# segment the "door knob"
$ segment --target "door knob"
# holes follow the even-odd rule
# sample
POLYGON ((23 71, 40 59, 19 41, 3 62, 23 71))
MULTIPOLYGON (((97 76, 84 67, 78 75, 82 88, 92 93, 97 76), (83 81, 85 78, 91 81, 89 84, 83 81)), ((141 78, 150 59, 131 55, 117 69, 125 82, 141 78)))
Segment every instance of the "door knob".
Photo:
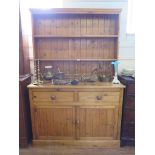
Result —
POLYGON ((96 96, 97 101, 98 100, 102 100, 102 96, 96 96))
POLYGON ((51 96, 51 98, 50 96, 51 100, 56 100, 56 96, 51 96))

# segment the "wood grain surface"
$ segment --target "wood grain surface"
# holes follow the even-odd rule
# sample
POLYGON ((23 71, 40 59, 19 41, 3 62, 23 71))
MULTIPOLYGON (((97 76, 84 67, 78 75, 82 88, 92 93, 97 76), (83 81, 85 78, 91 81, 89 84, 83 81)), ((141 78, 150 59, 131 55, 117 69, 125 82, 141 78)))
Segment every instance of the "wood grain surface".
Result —
POLYGON ((113 149, 105 148, 85 147, 66 146, 64 146, 66 145, 46 145, 42 146, 30 146, 29 148, 25 149, 20 149, 19 152, 20 155, 88 155, 86 154, 93 155, 135 155, 135 149, 134 147, 130 147, 114 148, 113 149))
POLYGON ((33 25, 33 39, 34 55, 34 59, 40 59, 43 61, 40 65, 42 74, 44 71, 44 67, 47 65, 52 65, 54 69, 60 67, 60 70, 68 74, 89 74, 96 68, 100 65, 103 69, 103 73, 113 76, 113 68, 110 61, 117 60, 118 52, 119 28, 119 17, 120 9, 73 9, 60 9, 44 10, 31 9, 33 25), (81 60, 83 61, 76 61, 81 60))

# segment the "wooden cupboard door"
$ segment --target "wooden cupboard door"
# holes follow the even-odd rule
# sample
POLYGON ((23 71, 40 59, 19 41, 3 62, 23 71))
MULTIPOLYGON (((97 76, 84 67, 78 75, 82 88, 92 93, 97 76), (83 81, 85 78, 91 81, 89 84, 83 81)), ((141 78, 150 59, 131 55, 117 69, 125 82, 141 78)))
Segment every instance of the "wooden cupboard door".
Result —
POLYGON ((118 112, 118 108, 117 108, 114 106, 80 106, 77 111, 78 114, 77 114, 79 118, 77 118, 79 124, 77 133, 77 137, 79 137, 79 139, 92 139, 96 140, 109 139, 117 139, 114 137, 117 137, 117 126, 118 112))
POLYGON ((75 131, 74 132, 75 127, 74 120, 75 115, 74 112, 75 111, 73 106, 38 106, 34 108, 34 122, 35 126, 34 127, 33 138, 36 139, 40 140, 55 139, 73 139, 75 131))

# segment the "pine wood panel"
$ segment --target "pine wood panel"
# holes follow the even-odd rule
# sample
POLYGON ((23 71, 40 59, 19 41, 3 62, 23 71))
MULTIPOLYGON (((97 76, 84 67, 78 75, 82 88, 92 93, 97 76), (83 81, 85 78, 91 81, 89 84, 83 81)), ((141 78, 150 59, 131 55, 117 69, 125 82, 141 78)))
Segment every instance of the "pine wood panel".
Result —
MULTIPOLYGON (((41 73, 44 73, 45 71, 45 66, 51 65, 52 67, 53 65, 53 71, 58 72, 57 68, 59 67, 61 71, 65 73, 66 75, 67 77, 67 75, 78 74, 80 76, 81 74, 85 74, 90 75, 94 69, 98 67, 99 63, 102 68, 103 73, 107 74, 112 76, 113 74, 113 67, 111 63, 111 62, 107 61, 109 62, 104 62, 88 61, 82 62, 84 61, 41 61, 40 63, 40 67, 41 73)), ((71 78, 73 78, 72 76, 71 78)))
MULTIPOLYGON (((117 60, 118 52, 118 45, 119 23, 119 16, 120 10, 118 9, 82 9, 56 9, 40 11, 36 9, 31 10, 32 14, 33 22, 33 29, 34 51, 34 58, 36 59, 49 60, 53 61, 58 59, 58 61, 53 63, 55 67, 57 66, 67 74, 90 74, 92 69, 98 65, 97 61, 92 63, 92 60, 106 60, 110 61, 117 60), (74 60, 78 60, 83 58, 83 62, 73 62, 74 60), (62 60, 72 60, 72 62, 59 62, 62 60), (91 61, 85 63, 86 60, 91 61)), ((109 67, 110 62, 104 64, 103 67, 107 69, 112 76, 113 72, 112 67, 109 67)))
POLYGON ((79 111, 79 120, 80 126, 79 130, 80 134, 79 133, 80 139, 98 139, 100 136, 100 139, 113 139, 114 133, 114 127, 115 123, 114 119, 115 115, 115 107, 101 106, 80 106, 79 111))
POLYGON ((94 15, 79 15, 81 14, 75 15, 64 14, 56 15, 52 14, 40 15, 39 13, 38 17, 36 14, 34 17, 34 24, 36 27, 34 33, 34 34, 41 35, 73 35, 73 36, 77 34, 84 35, 88 34, 89 35, 106 35, 104 34, 112 35, 116 35, 118 34, 117 25, 118 15, 111 15, 106 14, 98 15, 92 14, 94 15))
POLYGON ((33 133, 35 138, 33 139, 73 139, 75 133, 74 128, 75 128, 73 123, 75 115, 74 112, 74 108, 71 106, 38 106, 34 108, 34 122, 33 122, 35 126, 33 133))
POLYGON ((37 48, 36 52, 38 53, 38 57, 35 58, 38 59, 116 59, 115 55, 116 47, 116 38, 62 38, 40 38, 36 39, 36 48, 37 48))

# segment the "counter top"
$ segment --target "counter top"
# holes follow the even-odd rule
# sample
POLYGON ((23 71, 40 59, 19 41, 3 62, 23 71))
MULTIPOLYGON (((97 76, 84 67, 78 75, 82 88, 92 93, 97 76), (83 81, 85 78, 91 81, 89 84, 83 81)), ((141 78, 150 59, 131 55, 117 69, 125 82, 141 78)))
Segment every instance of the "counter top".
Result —
POLYGON ((93 83, 80 83, 77 85, 69 85, 71 84, 65 85, 57 85, 47 84, 43 84, 37 85, 31 84, 26 87, 31 88, 124 88, 126 87, 122 84, 113 84, 110 82, 97 82, 93 83))

